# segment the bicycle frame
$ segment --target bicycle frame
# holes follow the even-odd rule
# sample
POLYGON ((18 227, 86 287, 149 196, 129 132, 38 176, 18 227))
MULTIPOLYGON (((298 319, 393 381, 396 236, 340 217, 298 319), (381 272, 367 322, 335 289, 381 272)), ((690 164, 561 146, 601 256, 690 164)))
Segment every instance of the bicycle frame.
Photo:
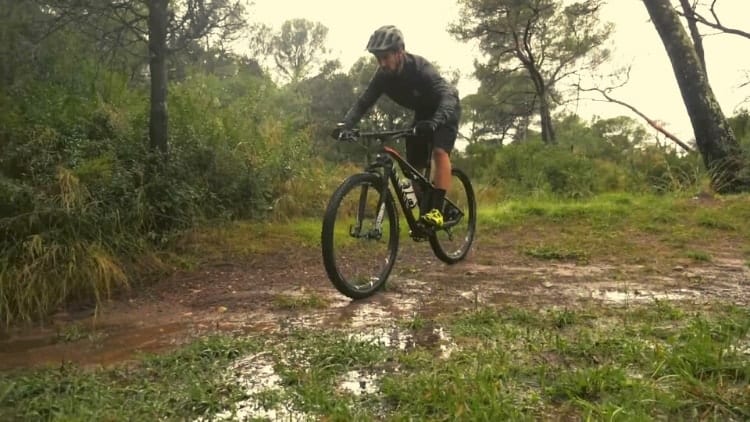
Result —
MULTIPOLYGON (((361 134, 366 142, 358 145, 368 150, 368 157, 376 156, 368 161, 363 170, 346 178, 333 193, 326 209, 321 230, 321 245, 324 267, 329 278, 338 291, 354 300, 369 297, 379 290, 386 282, 397 260, 402 223, 396 202, 400 205, 414 241, 427 241, 438 259, 449 265, 466 259, 475 235, 476 202, 473 189, 467 175, 455 167, 451 171, 451 187, 455 182, 457 189, 451 189, 442 204, 433 204, 435 188, 430 181, 430 163, 425 163, 427 168, 424 172, 418 170, 405 160, 396 149, 384 145, 387 141, 407 136, 413 131, 409 128, 395 131, 361 134), (443 224, 438 229, 422 222, 419 216, 432 206, 441 207, 443 212, 443 224), (418 213, 410 189, 400 182, 400 173, 409 178, 420 192, 416 192, 421 206, 418 213), (406 190, 410 196, 403 195, 406 190)), ((356 141, 360 136, 359 131, 343 131, 337 138, 341 141, 356 141)))
MULTIPOLYGON (((393 148, 383 145, 386 141, 402 138, 410 134, 412 130, 400 130, 357 134, 358 137, 374 139, 380 143, 380 149, 373 162, 365 167, 365 171, 379 175, 383 183, 381 183, 382 188, 376 221, 375 236, 380 232, 380 228, 385 210, 385 192, 388 188, 389 181, 393 188, 404 216, 410 229, 411 238, 423 238, 430 235, 414 216, 412 210, 407 203, 401 187, 398 182, 398 175, 394 168, 394 163, 398 166, 403 174, 418 186, 423 200, 428 197, 427 193, 434 188, 428 178, 431 170, 430 159, 427 160, 427 166, 423 174, 407 162, 398 151, 393 148)), ((446 225, 446 230, 463 217, 463 213, 449 200, 445 200, 457 213, 457 220, 451 224, 446 225)), ((360 207, 364 207, 365 201, 360 199, 360 207)), ((361 231, 360 223, 358 223, 357 234, 361 231)), ((428 157, 431 157, 431 148, 428 148, 428 157)), ((357 210, 362 214, 365 210, 361 209, 357 210)), ((361 195, 365 196, 367 192, 363 191, 361 195)), ((372 232, 368 236, 373 236, 372 232)))

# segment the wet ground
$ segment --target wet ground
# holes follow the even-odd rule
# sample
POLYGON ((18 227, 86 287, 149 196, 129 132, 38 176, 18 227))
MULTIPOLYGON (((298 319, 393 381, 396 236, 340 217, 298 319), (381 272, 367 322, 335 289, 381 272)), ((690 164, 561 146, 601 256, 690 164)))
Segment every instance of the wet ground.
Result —
MULTIPOLYGON (((318 250, 303 249, 259 257, 251 262, 214 263, 194 272, 180 272, 154 286, 124 294, 108 303, 96 312, 91 308, 61 311, 43 326, 15 328, 0 334, 0 370, 72 362, 83 365, 109 365, 137 358, 140 353, 168 350, 203 333, 218 330, 234 332, 268 332, 297 327, 339 327, 367 333, 380 341, 390 341, 389 346, 404 345, 414 341, 391 329, 397 321, 417 315, 427 320, 455 311, 490 305, 511 305, 531 308, 577 306, 593 302, 625 305, 660 300, 700 302, 720 300, 743 304, 750 304, 750 270, 740 252, 714 253, 710 261, 675 260, 656 260, 645 265, 625 265, 608 262, 573 263, 535 259, 510 250, 495 247, 479 239, 467 261, 449 267, 436 260, 426 244, 404 244, 386 290, 366 300, 353 302, 336 291, 325 276, 318 250)), ((436 326, 422 333, 444 353, 450 353, 451 342, 436 326)), ((351 373, 342 382, 342 388, 367 391, 369 381, 363 374, 351 373)), ((253 367, 262 372, 264 365, 252 363, 253 367)))

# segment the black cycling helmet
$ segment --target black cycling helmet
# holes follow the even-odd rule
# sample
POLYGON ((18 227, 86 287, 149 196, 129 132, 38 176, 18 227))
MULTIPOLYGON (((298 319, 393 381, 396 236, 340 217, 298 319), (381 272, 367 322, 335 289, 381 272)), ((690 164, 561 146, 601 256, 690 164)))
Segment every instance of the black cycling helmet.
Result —
POLYGON ((366 48, 370 53, 382 52, 394 50, 403 49, 404 45, 403 35, 399 29, 392 25, 387 25, 379 28, 371 35, 366 48))

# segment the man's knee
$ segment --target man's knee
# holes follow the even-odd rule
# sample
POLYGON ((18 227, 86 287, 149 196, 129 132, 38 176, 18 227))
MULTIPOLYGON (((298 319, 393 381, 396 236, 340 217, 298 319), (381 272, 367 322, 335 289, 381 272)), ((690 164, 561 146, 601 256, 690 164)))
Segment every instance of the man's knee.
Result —
POLYGON ((433 158, 437 159, 438 158, 442 158, 444 157, 449 159, 450 157, 450 153, 444 149, 439 147, 435 147, 432 151, 433 158))

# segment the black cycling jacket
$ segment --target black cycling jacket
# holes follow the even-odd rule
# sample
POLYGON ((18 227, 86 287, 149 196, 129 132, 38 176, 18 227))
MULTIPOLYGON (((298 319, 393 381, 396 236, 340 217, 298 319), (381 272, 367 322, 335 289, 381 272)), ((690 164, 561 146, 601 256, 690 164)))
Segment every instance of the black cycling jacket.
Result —
POLYGON ((378 69, 366 89, 345 116, 344 121, 347 127, 353 127, 360 119, 374 104, 381 95, 385 94, 398 104, 404 107, 415 111, 416 119, 432 119, 439 125, 457 126, 460 114, 458 91, 438 74, 434 66, 421 56, 405 53, 404 67, 398 74, 390 74, 378 69))

